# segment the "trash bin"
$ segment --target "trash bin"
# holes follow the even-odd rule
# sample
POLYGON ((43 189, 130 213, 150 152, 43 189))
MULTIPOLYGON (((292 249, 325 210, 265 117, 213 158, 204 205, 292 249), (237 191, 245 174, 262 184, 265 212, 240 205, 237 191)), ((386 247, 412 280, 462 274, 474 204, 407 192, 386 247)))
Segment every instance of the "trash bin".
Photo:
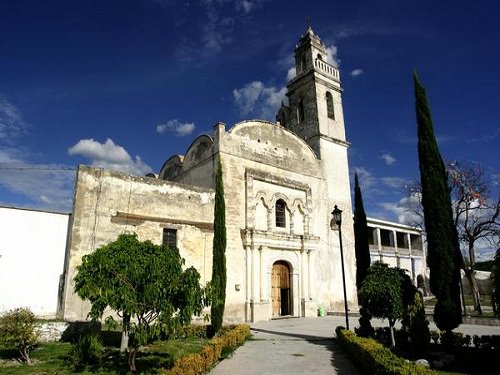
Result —
POLYGON ((318 316, 323 317, 326 315, 326 312, 324 307, 323 306, 319 306, 318 311, 318 316))

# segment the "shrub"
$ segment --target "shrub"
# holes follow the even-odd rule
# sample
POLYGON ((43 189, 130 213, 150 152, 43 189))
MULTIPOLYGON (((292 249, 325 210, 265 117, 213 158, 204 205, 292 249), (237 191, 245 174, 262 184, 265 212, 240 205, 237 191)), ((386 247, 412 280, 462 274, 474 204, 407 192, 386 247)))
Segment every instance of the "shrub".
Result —
POLYGON ((179 328, 175 336, 178 337, 187 338, 185 337, 194 338, 204 338, 208 337, 208 331, 210 330, 210 326, 206 325, 198 324, 189 324, 191 325, 184 326, 179 328))
POLYGON ((408 330, 411 347, 414 352, 421 355, 427 351, 430 343, 431 336, 429 328, 429 323, 426 319, 424 305, 422 296, 420 292, 414 292, 413 302, 408 305, 407 310, 407 318, 409 325, 408 330))
POLYGON ((187 374, 192 375, 203 374, 207 372, 216 362, 225 357, 239 346, 243 344, 250 335, 250 326, 241 324, 227 328, 224 327, 219 333, 219 335, 210 340, 201 350, 200 353, 191 354, 183 357, 177 360, 172 368, 159 371, 163 375, 183 375, 187 374))
POLYGON ((369 311, 365 308, 361 306, 359 311, 360 313, 360 317, 359 322, 360 326, 355 328, 355 332, 358 336, 365 337, 373 337, 375 333, 375 331, 371 323, 372 316, 369 311))
POLYGON ((0 340, 7 346, 11 346, 15 347, 19 350, 22 360, 29 364, 31 363, 29 352, 36 346, 39 335, 39 326, 36 321, 35 315, 27 308, 19 308, 6 312, 0 319, 0 340))
POLYGON ((462 344, 462 345, 468 347, 470 346, 472 341, 472 337, 470 335, 466 335, 463 337, 462 344))
POLYGON ((373 339, 358 337, 351 331, 345 330, 341 327, 337 327, 336 332, 338 340, 348 353, 366 373, 375 374, 402 375, 410 374, 421 375, 434 374, 435 372, 425 367, 417 365, 404 359, 398 357, 387 348, 373 339))
POLYGON ((481 337, 477 335, 473 335, 473 336, 472 340, 475 347, 478 348, 481 346, 481 337))
POLYGON ((94 365, 99 363, 101 359, 103 350, 103 346, 102 341, 99 335, 94 333, 95 334, 85 334, 80 337, 77 342, 73 344, 70 354, 71 359, 76 368, 82 368, 88 365, 94 365))
POLYGON ((438 344, 440 338, 440 334, 439 331, 433 330, 434 331, 430 331, 430 336, 434 344, 438 344))
POLYGON ((442 331, 440 334, 441 342, 442 345, 450 347, 458 347, 462 346, 463 340, 463 334, 459 332, 446 331, 442 331))

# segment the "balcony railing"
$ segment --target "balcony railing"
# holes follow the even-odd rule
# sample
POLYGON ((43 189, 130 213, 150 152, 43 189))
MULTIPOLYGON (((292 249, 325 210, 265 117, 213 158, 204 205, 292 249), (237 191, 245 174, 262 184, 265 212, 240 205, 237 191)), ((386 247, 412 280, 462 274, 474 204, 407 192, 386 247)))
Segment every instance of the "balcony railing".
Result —
POLYGON ((322 71, 331 76, 337 80, 340 80, 339 73, 338 69, 332 65, 322 60, 316 58, 314 62, 315 67, 322 71))

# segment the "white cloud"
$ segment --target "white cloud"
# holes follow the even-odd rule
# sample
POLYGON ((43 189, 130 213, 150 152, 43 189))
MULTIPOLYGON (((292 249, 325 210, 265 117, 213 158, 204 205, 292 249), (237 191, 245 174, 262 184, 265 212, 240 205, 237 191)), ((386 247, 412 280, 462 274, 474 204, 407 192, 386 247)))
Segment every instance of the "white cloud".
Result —
POLYGON ((287 80, 290 81, 292 79, 296 76, 296 70, 295 66, 292 66, 292 67, 288 69, 287 74, 287 80))
POLYGON ((354 77, 358 76, 363 74, 364 72, 363 70, 358 68, 359 69, 355 69, 350 72, 350 75, 354 77))
POLYGON ((0 95, 0 189, 4 189, 18 196, 11 201, 3 203, 19 206, 28 204, 33 207, 67 211, 71 210, 74 182, 74 168, 63 165, 49 164, 33 164, 29 162, 29 152, 25 149, 20 141, 22 136, 27 134, 27 129, 31 126, 25 122, 21 111, 4 96, 0 95), (27 203, 26 198, 32 202, 27 203))
POLYGON ((236 5, 236 10, 241 11, 246 14, 247 14, 257 9, 262 6, 262 5, 266 0, 236 0, 235 7, 236 5))
POLYGON ((190 134, 194 131, 195 127, 194 123, 182 123, 176 119, 172 119, 163 124, 156 125, 156 131, 161 134, 165 133, 165 132, 169 131, 173 132, 177 136, 182 137, 190 134))
MULTIPOLYGON (((0 186, 14 193, 29 199, 33 202, 28 205, 34 207, 65 211, 71 211, 75 173, 73 168, 67 166, 54 164, 30 164, 20 160, 15 160, 11 159, 9 163, 0 162, 0 186)), ((27 205, 24 198, 21 204, 14 202, 9 202, 10 204, 19 205, 27 205)))
POLYGON ((285 97, 286 90, 285 86, 280 88, 273 86, 266 87, 261 81, 255 81, 246 84, 242 88, 233 90, 233 95, 236 106, 238 107, 242 116, 253 115, 259 116, 265 119, 273 120, 281 104, 285 97))
POLYGON ((144 175, 151 172, 152 168, 143 162, 139 156, 135 156, 135 160, 131 158, 128 152, 121 146, 115 144, 112 140, 108 138, 105 143, 101 143, 92 139, 83 139, 67 150, 70 155, 80 155, 90 160, 91 164, 94 166, 101 167, 107 169, 114 170, 136 175, 144 175))
POLYGON ((124 148, 115 144, 109 137, 103 145, 93 139, 82 139, 75 145, 69 148, 68 151, 70 155, 80 155, 93 160, 101 160, 110 163, 126 163, 131 160, 130 156, 124 148))
POLYGON ((336 67, 340 67, 339 66, 341 62, 337 55, 338 51, 338 50, 337 46, 333 45, 331 45, 326 47, 327 57, 327 62, 331 64, 336 67))
POLYGON ((13 140, 21 135, 26 132, 28 125, 23 119, 21 112, 11 103, 10 103, 8 99, 2 95, 0 95, 0 141, 5 144, 11 144, 13 140))
POLYGON ((410 225, 415 227, 422 228, 423 222, 422 218, 417 212, 418 207, 420 203, 418 197, 414 196, 404 197, 396 202, 383 202, 378 204, 381 209, 386 212, 381 214, 386 217, 388 212, 390 217, 396 217, 398 222, 403 224, 410 225))
POLYGON ((389 153, 383 153, 380 157, 384 162, 385 164, 389 166, 394 164, 394 163, 398 160, 389 153))
POLYGON ((246 115, 253 111, 256 103, 260 96, 262 92, 264 85, 261 81, 255 81, 254 82, 248 83, 242 88, 233 90, 233 95, 235 102, 239 109, 242 115, 246 115))
POLYGON ((244 13, 248 13, 254 8, 255 2, 254 0, 254 2, 247 0, 238 0, 236 1, 236 5, 237 9, 239 9, 243 10, 244 13))
POLYGON ((382 184, 387 187, 394 188, 402 191, 407 183, 407 180, 403 178, 399 177, 380 177, 379 179, 382 184))

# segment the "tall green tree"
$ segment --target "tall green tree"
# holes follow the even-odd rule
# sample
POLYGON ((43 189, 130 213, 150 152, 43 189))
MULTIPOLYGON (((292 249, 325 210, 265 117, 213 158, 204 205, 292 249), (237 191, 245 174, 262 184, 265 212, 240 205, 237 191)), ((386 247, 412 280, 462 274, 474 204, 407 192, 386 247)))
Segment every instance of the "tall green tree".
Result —
POLYGON ((388 319, 391 335, 391 345, 395 347, 394 328, 396 321, 402 317, 405 311, 402 280, 400 270, 396 268, 389 268, 386 263, 375 262, 370 268, 368 273, 359 292, 359 301, 363 308, 369 311, 370 314, 376 317, 384 319, 388 319))
POLYGON ((460 303, 460 275, 461 257, 457 234, 453 219, 450 195, 447 183, 447 177, 444 164, 439 151, 435 137, 430 109, 426 93, 420 82, 416 72, 413 74, 416 102, 416 113, 418 128, 418 147, 419 163, 422 191, 422 202, 428 245, 428 256, 427 260, 430 270, 430 287, 437 300, 434 312, 434 320, 438 328, 442 330, 450 331, 459 326, 462 321, 460 303))
POLYGON ((358 294, 362 284, 362 283, 366 276, 370 267, 371 262, 368 239, 369 234, 368 232, 368 228, 361 190, 359 184, 357 173, 355 173, 355 182, 354 191, 355 195, 354 200, 354 227, 355 243, 356 267, 356 283, 358 294))
POLYGON ((75 291, 82 299, 89 300, 91 304, 90 317, 94 320, 101 319, 106 309, 111 307, 123 321, 123 330, 130 336, 128 359, 130 371, 136 372, 135 357, 141 346, 157 338, 164 333, 169 333, 179 326, 190 323, 193 315, 201 315, 204 304, 204 296, 203 289, 200 285, 200 274, 192 267, 183 270, 184 261, 180 256, 178 250, 156 245, 149 241, 142 242, 138 240, 136 234, 122 234, 114 241, 99 248, 92 253, 84 256, 75 276, 75 291))
POLYGON ((226 259, 225 255, 226 245, 225 205, 223 181, 221 161, 219 156, 217 163, 217 170, 215 178, 215 196, 214 219, 213 254, 213 264, 211 286, 212 289, 211 320, 212 327, 215 333, 221 330, 225 305, 226 289, 226 259))

